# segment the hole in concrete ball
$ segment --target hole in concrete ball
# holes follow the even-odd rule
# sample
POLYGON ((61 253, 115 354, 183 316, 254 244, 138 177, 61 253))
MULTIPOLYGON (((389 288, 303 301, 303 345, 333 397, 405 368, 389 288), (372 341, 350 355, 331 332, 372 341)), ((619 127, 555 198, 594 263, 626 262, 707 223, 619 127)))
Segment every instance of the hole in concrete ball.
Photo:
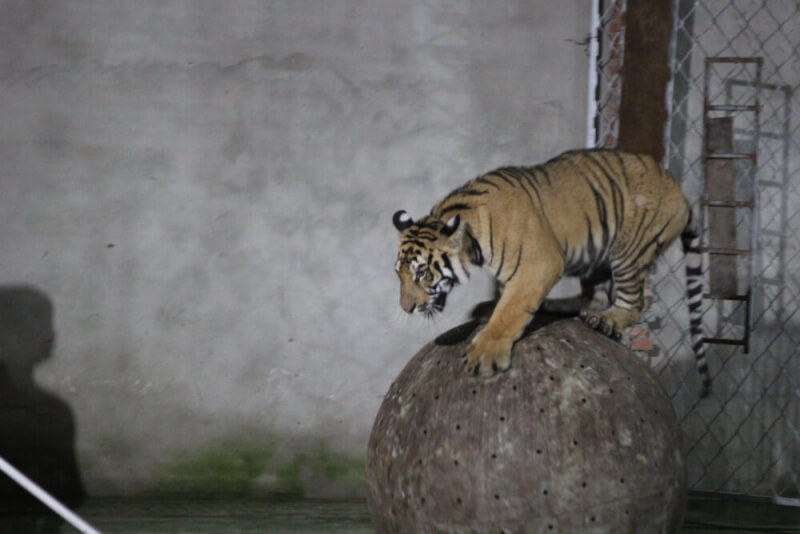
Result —
POLYGON ((542 450, 541 449, 537 449, 536 452, 536 454, 541 454, 542 452, 542 450))
POLYGON ((499 417, 500 421, 505 421, 505 416, 501 416, 499 417))
POLYGON ((495 500, 499 500, 500 498, 499 494, 495 494, 494 496, 495 500))
POLYGON ((543 490, 543 495, 548 495, 549 491, 546 489, 543 490))
POLYGON ((583 482, 582 483, 582 488, 586 488, 587 484, 585 481, 583 482))
POLYGON ((497 456, 494 452, 491 456, 492 459, 496 459, 497 456))
POLYGON ((458 466, 459 465, 459 461, 458 460, 454 460, 454 465, 458 466))
POLYGON ((457 424, 455 427, 456 430, 460 430, 461 429, 460 424, 457 424))
POLYGON ((462 503, 462 500, 459 496, 457 499, 457 503, 460 504, 462 503))
POLYGON ((512 389, 513 389, 515 392, 518 388, 515 384, 512 389))

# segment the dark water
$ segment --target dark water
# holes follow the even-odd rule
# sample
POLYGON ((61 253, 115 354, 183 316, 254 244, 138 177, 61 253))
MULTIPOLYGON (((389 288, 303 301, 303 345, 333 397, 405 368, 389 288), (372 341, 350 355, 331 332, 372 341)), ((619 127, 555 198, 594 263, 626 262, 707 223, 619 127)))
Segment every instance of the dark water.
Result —
MULTIPOLYGON (((800 506, 780 506, 767 502, 759 502, 745 499, 701 497, 697 496, 690 499, 682 533, 689 534, 701 533, 706 534, 728 533, 732 532, 743 533, 795 533, 800 534, 800 506)), ((800 505, 800 500, 795 500, 795 504, 800 505)))
MULTIPOLYGON (((259 500, 204 499, 106 499, 93 498, 77 511, 97 529, 105 533, 266 533, 345 533, 360 534, 373 532, 365 501, 360 500, 338 501, 304 501, 270 502, 259 500)), ((777 506, 772 504, 742 500, 703 498, 695 497, 690 500, 686 521, 681 532, 690 534, 703 533, 713 534, 730 532, 749 533, 775 532, 800 534, 800 507, 777 506)), ((72 528, 64 527, 63 532, 72 532, 72 528)))
MULTIPOLYGON (((150 499, 92 499, 77 512, 87 521, 103 533, 172 533, 176 534, 203 533, 344 533, 360 534, 373 532, 365 501, 360 500, 348 501, 311 501, 267 502, 259 500, 201 499, 197 500, 173 499, 160 500, 150 499)), ((62 532, 72 532, 68 527, 62 532)))

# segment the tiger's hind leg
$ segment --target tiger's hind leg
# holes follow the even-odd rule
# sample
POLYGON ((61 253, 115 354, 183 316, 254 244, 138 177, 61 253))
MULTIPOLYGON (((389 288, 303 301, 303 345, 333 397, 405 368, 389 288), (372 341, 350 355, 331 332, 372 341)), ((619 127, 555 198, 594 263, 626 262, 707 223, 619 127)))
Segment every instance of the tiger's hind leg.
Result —
POLYGON ((580 316, 588 326, 597 330, 609 337, 620 339, 623 330, 639 321, 644 303, 644 284, 650 269, 650 265, 655 253, 651 253, 646 262, 629 265, 612 265, 611 278, 612 289, 610 293, 611 306, 603 311, 594 311, 588 308, 581 311, 580 316))

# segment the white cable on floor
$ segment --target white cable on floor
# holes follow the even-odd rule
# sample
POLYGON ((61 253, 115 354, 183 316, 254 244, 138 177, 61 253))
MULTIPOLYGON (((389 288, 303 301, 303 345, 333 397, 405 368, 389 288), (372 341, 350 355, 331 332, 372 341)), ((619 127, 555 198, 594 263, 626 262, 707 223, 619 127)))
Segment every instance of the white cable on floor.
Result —
POLYGON ((10 464, 0 456, 0 469, 7 475, 46 505, 77 529, 84 534, 100 534, 98 531, 62 504, 43 489, 10 464))

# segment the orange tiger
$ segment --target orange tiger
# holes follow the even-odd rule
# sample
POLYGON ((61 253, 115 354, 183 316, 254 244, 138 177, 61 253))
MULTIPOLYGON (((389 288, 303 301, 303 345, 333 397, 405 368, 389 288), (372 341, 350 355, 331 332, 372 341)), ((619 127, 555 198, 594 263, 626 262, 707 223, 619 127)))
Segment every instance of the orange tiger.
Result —
POLYGON ((569 151, 534 167, 502 167, 472 180, 452 192, 434 206, 429 214, 415 221, 403 210, 394 213, 393 222, 401 239, 395 269, 401 283, 400 306, 408 313, 418 312, 430 316, 444 309, 448 293, 458 284, 468 278, 472 266, 488 268, 504 288, 488 323, 473 337, 465 356, 465 364, 470 373, 487 377, 511 367, 511 349, 556 282, 564 276, 580 277, 583 296, 591 293, 596 283, 610 279, 609 307, 601 311, 585 308, 579 314, 587 325, 609 336, 619 337, 623 329, 639 321, 644 303, 643 290, 646 276, 657 254, 680 235, 685 255, 691 339, 699 372, 702 376, 704 395, 710 390, 711 382, 706 362, 701 323, 702 273, 698 234, 688 201, 672 177, 650 156, 601 149, 569 151))

